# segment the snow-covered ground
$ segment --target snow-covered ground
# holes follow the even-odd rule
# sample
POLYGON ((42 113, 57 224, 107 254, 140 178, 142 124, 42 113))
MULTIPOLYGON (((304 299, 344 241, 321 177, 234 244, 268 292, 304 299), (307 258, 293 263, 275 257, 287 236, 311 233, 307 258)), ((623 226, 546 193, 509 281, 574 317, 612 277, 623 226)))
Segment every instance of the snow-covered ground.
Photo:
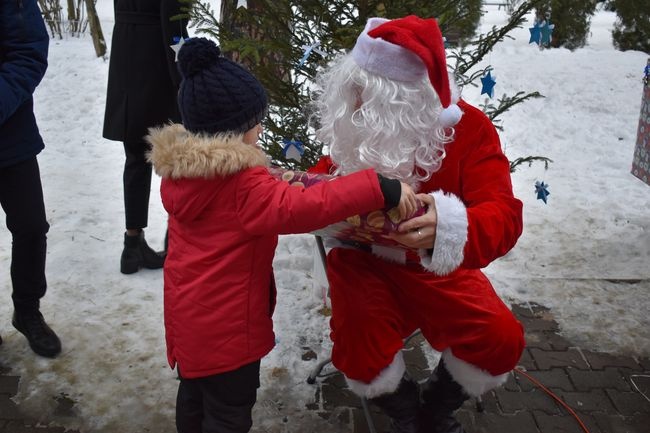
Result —
MULTIPOLYGON (((601 10, 593 18, 588 46, 572 52, 563 49, 541 50, 529 43, 527 26, 512 33, 515 39, 503 42, 486 59, 496 79, 495 95, 537 90, 547 97, 522 103, 503 115, 502 142, 509 158, 539 154, 554 160, 546 172, 541 164, 520 167, 512 176, 516 193, 525 203, 525 232, 514 250, 486 270, 501 296, 510 303, 536 302, 550 307, 566 338, 585 348, 638 356, 650 356, 650 188, 630 174, 641 100, 641 79, 647 56, 641 52, 618 52, 612 47, 611 30, 616 15, 601 10), (536 199, 534 186, 536 179, 550 184, 548 205, 536 199)), ((63 341, 63 353, 52 361, 35 356, 10 323, 11 313, 9 267, 11 238, 4 225, 0 229, 0 281, 5 302, 0 303, 1 363, 23 378, 16 401, 33 416, 86 432, 108 433, 175 432, 173 418, 177 381, 166 363, 162 319, 162 271, 143 271, 127 277, 118 271, 123 237, 122 170, 123 156, 122 144, 101 138, 108 61, 96 58, 89 36, 51 41, 49 71, 35 94, 36 112, 46 148, 39 158, 50 225, 47 271, 49 288, 41 306, 46 317, 63 341), (68 412, 53 413, 59 399, 75 403, 68 412)), ((319 431, 326 433, 337 431, 304 406, 314 399, 314 390, 304 380, 317 361, 303 361, 300 356, 309 348, 322 357, 329 353, 328 318, 319 312, 325 301, 312 235, 282 236, 274 259, 279 292, 275 323, 278 345, 263 361, 254 432, 290 432, 319 431)), ((147 238, 153 247, 161 249, 166 218, 157 193, 158 181, 154 181, 147 238)), ((112 1, 97 1, 106 38, 110 41, 112 26, 112 1)), ((482 24, 484 31, 507 20, 505 12, 491 7, 482 24)), ((478 88, 466 88, 463 97, 475 105, 485 101, 478 88)))

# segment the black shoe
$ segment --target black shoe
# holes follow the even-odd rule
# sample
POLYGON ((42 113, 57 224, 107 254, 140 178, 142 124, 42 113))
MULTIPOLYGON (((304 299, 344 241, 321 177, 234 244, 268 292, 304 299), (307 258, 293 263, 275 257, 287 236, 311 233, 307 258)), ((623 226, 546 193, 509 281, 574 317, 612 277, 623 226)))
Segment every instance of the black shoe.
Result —
POLYGON ((61 343, 58 337, 55 333, 45 322, 41 313, 37 310, 33 312, 22 312, 20 313, 14 312, 12 323, 14 327, 26 337, 32 350, 39 355, 46 357, 53 358, 57 356, 61 351, 61 343))
POLYGON ((460 408, 469 397, 462 388, 451 376, 444 364, 441 359, 433 374, 422 387, 422 405, 420 415, 420 433, 465 433, 465 431, 454 415, 455 411, 460 408))
POLYGON ((121 256, 120 265, 120 271, 124 274, 131 274, 137 272, 140 268, 155 269, 159 269, 163 267, 165 258, 164 254, 157 253, 149 247, 145 240, 143 230, 137 236, 130 236, 125 233, 124 238, 124 249, 121 256))
POLYGON ((418 421, 418 413, 420 404, 419 399, 419 391, 417 383, 405 375, 402 379, 396 390, 392 393, 382 395, 369 400, 377 406, 387 415, 391 418, 391 433, 418 433, 419 429, 418 421))

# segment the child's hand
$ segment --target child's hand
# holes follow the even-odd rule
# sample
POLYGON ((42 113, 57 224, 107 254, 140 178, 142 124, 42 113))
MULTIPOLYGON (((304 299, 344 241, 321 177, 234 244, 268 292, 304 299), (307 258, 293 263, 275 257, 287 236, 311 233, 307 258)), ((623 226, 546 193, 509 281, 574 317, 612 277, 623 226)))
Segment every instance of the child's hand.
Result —
POLYGON ((418 209, 418 205, 419 203, 415 193, 411 186, 403 182, 400 182, 401 186, 401 194, 399 203, 398 208, 401 220, 407 219, 409 217, 418 209))

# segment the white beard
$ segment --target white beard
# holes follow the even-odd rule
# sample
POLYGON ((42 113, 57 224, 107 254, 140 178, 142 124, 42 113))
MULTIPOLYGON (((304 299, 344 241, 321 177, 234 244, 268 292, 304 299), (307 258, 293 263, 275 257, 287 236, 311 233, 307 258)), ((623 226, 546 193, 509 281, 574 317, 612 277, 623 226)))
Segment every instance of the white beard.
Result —
POLYGON ((442 145, 433 141, 435 126, 431 131, 430 137, 426 139, 415 137, 412 132, 399 131, 393 132, 385 129, 368 128, 364 123, 354 121, 360 117, 355 115, 351 121, 340 121, 334 131, 330 147, 330 155, 340 174, 347 174, 372 167, 378 173, 384 176, 402 181, 416 188, 421 182, 429 179, 432 173, 438 170, 445 155, 442 145), (431 168, 429 172, 420 170, 416 174, 416 153, 422 157, 426 153, 425 158, 431 168))
POLYGON ((444 128, 438 119, 443 108, 427 76, 416 82, 397 82, 369 73, 358 67, 350 55, 345 55, 338 58, 324 71, 317 78, 320 88, 315 104, 315 112, 319 113, 319 126, 316 130, 316 138, 328 145, 333 162, 339 167, 339 173, 346 174, 371 167, 386 177, 397 179, 414 186, 429 179, 440 167, 445 155, 445 144, 453 140, 454 130, 444 128))

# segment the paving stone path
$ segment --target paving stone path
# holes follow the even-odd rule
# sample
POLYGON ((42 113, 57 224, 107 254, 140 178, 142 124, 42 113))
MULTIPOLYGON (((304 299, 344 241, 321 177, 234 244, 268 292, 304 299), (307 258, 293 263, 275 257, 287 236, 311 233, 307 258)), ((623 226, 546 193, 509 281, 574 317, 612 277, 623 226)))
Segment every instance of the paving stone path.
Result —
MULTIPOLYGON (((586 433, 572 414, 543 390, 542 385, 574 410, 590 433, 650 433, 650 358, 636 358, 587 351, 573 345, 559 334, 558 325, 547 308, 537 305, 516 305, 513 310, 526 329, 527 346, 516 370, 512 373, 504 386, 483 396, 478 408, 476 400, 470 400, 458 411, 457 415, 468 433, 586 433)), ((341 374, 330 369, 331 374, 318 379, 313 385, 316 399, 305 409, 314 411, 320 416, 342 426, 342 433, 371 433, 360 399, 349 391, 341 374)), ((17 393, 21 378, 0 366, 0 433, 83 433, 78 431, 34 423, 22 415, 20 409, 11 398, 17 393)), ((430 373, 425 356, 421 349, 421 337, 410 339, 405 355, 408 370, 416 380, 424 380, 430 373)), ((370 405, 368 409, 377 433, 388 431, 388 419, 370 405)))
MULTIPOLYGON (((560 335, 558 325, 547 308, 537 305, 524 306, 516 305, 513 310, 526 329, 527 346, 516 370, 512 373, 504 386, 483 396, 478 409, 476 400, 470 400, 456 413, 468 433, 586 433, 573 415, 527 376, 537 381, 569 406, 582 421, 590 433, 650 433, 650 373, 650 360, 587 351, 574 346, 560 335)), ((346 389, 343 377, 337 373, 321 379, 316 393, 317 401, 310 407, 326 418, 334 416, 347 425, 352 433, 370 433, 360 399, 346 389)), ((420 349, 421 339, 413 338, 404 352, 408 370, 416 380, 426 379, 430 374, 424 354, 420 349)), ((388 431, 388 420, 371 405, 369 409, 377 433, 388 431)))

